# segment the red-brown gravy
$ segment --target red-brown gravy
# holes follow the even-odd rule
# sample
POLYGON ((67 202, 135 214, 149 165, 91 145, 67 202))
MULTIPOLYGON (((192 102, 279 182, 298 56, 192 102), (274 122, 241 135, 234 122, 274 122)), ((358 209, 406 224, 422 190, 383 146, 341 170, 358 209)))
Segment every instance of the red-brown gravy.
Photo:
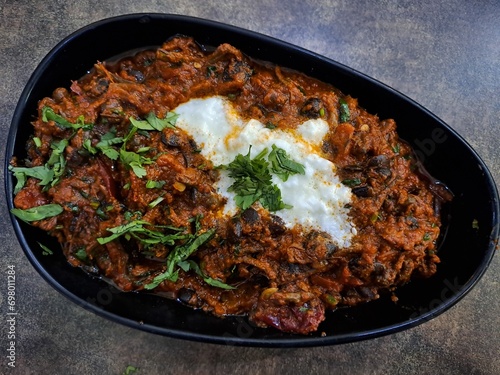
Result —
POLYGON ((62 171, 57 179, 42 186, 39 179, 30 175, 15 197, 15 206, 23 210, 54 203, 64 208, 60 214, 32 222, 58 239, 70 264, 99 272, 124 291, 140 291, 150 284, 149 292, 157 292, 219 316, 244 313, 257 326, 273 327, 286 332, 305 334, 317 330, 327 310, 372 301, 417 277, 431 277, 440 261, 435 251, 441 224, 438 207, 447 197, 429 188, 430 181, 419 174, 410 147, 397 137, 395 120, 382 120, 359 107, 356 99, 343 94, 331 86, 297 72, 252 60, 230 45, 225 44, 208 53, 189 37, 174 37, 155 51, 143 51, 114 63, 97 63, 91 73, 72 83, 71 88, 57 88, 52 95, 39 101, 39 117, 33 122, 34 132, 28 143, 28 158, 24 161, 12 160, 13 167, 58 166, 62 171), (218 215, 226 200, 212 188, 220 172, 199 153, 199 147, 185 131, 173 126, 157 131, 136 131, 126 142, 108 143, 108 150, 129 152, 142 157, 144 176, 138 175, 130 165, 109 157, 100 143, 107 133, 122 139, 130 135, 131 119, 145 119, 151 112, 160 120, 188 99, 215 96, 228 97, 241 117, 255 119, 274 129, 292 128, 311 118, 322 118, 329 123, 329 131, 321 146, 322 156, 333 162, 342 181, 351 187, 354 196, 349 213, 358 232, 349 248, 338 248, 324 232, 285 227, 279 211, 271 213, 256 204, 232 217, 218 215), (211 233, 186 260, 193 261, 187 271, 176 265, 177 281, 165 280, 154 286, 154 279, 166 271, 173 258, 168 255, 204 233, 211 233), (101 244, 97 239, 111 236, 110 229, 135 222, 142 230, 101 244), (170 235, 185 234, 172 242, 146 243, 147 230, 170 235), (60 120, 43 117, 47 108, 79 128, 61 126, 60 120), (54 159, 55 147, 62 140, 68 140, 59 159, 54 159), (215 281, 234 289, 211 285, 207 280, 215 281), (162 181, 155 187, 147 186, 147 181, 162 181))

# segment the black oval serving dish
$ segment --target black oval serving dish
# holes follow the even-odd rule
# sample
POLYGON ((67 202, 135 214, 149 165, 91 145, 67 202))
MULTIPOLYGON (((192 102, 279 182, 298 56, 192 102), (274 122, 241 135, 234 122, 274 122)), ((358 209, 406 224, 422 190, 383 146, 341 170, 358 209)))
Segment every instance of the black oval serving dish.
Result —
POLYGON ((438 251, 442 261, 435 276, 429 279, 411 282, 397 291, 398 302, 394 303, 388 297, 356 307, 330 312, 316 333, 304 336, 283 333, 273 329, 263 329, 252 326, 244 317, 229 317, 222 319, 186 307, 175 301, 147 294, 120 292, 101 279, 89 276, 80 269, 71 267, 62 254, 43 256, 38 241, 57 249, 54 240, 43 232, 11 217, 19 241, 30 262, 48 283, 75 303, 113 321, 146 331, 178 338, 224 344, 273 347, 291 347, 339 344, 381 336, 413 327, 437 316, 459 301, 479 280, 489 265, 498 242, 499 197, 495 184, 486 166, 471 147, 452 129, 431 113, 410 99, 379 82, 341 64, 290 44, 253 32, 220 23, 184 16, 160 14, 133 14, 103 20, 82 28, 59 43, 42 61, 33 73, 21 95, 11 123, 4 167, 8 207, 13 209, 13 190, 15 180, 8 170, 8 164, 13 155, 23 157, 25 144, 31 131, 30 124, 37 112, 37 102, 58 87, 68 87, 72 81, 84 75, 96 63, 127 52, 151 46, 158 46, 176 33, 191 36, 205 46, 215 46, 227 41, 251 57, 294 69, 329 83, 359 100, 361 106, 382 118, 395 118, 400 136, 412 145, 429 173, 447 185, 455 195, 454 200, 446 206, 445 235, 438 251))

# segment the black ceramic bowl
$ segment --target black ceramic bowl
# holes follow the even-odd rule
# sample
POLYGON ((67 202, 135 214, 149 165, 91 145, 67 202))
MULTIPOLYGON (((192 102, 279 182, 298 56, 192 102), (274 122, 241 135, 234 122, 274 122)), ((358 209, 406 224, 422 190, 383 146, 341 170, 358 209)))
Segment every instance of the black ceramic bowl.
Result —
POLYGON ((146 294, 119 292, 102 280, 89 276, 80 269, 71 267, 60 253, 44 257, 37 242, 44 242, 57 249, 54 240, 41 231, 13 218, 13 225, 26 256, 47 282, 75 303, 113 321, 146 331, 179 338, 225 344, 260 346, 291 347, 337 344, 376 337, 413 327, 437 316, 459 301, 478 281, 491 261, 498 239, 499 199, 495 184, 485 165, 469 145, 455 132, 435 116, 408 98, 388 87, 347 67, 308 51, 263 35, 218 23, 184 16, 155 14, 135 14, 108 19, 87 26, 64 39, 44 58, 31 77, 21 96, 13 117, 7 144, 5 172, 8 206, 13 209, 13 176, 8 172, 7 165, 13 154, 23 158, 25 144, 31 131, 30 122, 36 114, 37 102, 58 87, 68 87, 71 81, 84 75, 96 63, 136 49, 159 45, 174 34, 192 35, 202 45, 214 46, 228 41, 251 57, 294 69, 334 85, 345 93, 358 98, 361 106, 383 118, 393 118, 397 121, 399 134, 413 146, 429 172, 448 186, 455 195, 453 202, 447 206, 446 234, 438 251, 442 261, 435 276, 429 279, 412 282, 398 290, 399 301, 395 304, 388 297, 356 307, 329 313, 317 332, 307 336, 293 335, 252 326, 246 319, 238 317, 218 318, 186 307, 174 301, 146 294))

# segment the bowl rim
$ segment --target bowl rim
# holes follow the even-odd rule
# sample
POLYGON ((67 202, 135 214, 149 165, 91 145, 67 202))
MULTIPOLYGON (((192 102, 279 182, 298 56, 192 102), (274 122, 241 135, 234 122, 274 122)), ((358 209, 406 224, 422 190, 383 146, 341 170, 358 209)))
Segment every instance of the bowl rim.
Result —
POLYGON ((185 15, 161 13, 132 13, 102 19, 91 23, 72 32, 53 47, 40 62, 31 75, 20 96, 12 118, 7 139, 4 168, 5 183, 4 184, 9 212, 13 206, 13 176, 8 169, 20 127, 20 120, 27 101, 36 83, 55 55, 59 53, 69 44, 89 31, 114 22, 139 20, 143 18, 150 18, 166 20, 175 20, 194 23, 203 26, 220 28, 229 32, 247 35, 294 50, 342 69, 351 74, 379 86, 413 105, 436 121, 460 142, 464 145, 483 171, 491 198, 493 228, 490 235, 489 246, 479 266, 456 296, 445 301, 438 306, 420 315, 414 319, 360 332, 342 334, 334 336, 318 337, 305 336, 291 339, 224 337, 173 329, 139 322, 107 311, 103 308, 85 301, 68 290, 56 280, 35 257, 26 239, 20 224, 13 214, 9 213, 16 235, 27 258, 40 275, 55 289, 70 300, 89 311, 115 322, 144 331, 176 338, 219 344, 228 344, 240 346, 277 347, 305 347, 348 343, 387 335, 417 326, 440 315, 467 295, 485 273, 494 256, 495 250, 498 246, 500 206, 497 186, 487 166, 478 154, 462 136, 435 115, 409 97, 379 81, 338 62, 303 48, 264 34, 216 21, 185 15))

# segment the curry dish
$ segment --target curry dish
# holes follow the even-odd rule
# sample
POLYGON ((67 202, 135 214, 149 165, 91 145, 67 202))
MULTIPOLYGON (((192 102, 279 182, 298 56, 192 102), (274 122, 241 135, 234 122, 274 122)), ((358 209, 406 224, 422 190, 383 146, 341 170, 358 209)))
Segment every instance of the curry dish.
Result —
POLYGON ((155 50, 146 50, 116 61, 98 62, 86 76, 40 100, 34 131, 27 144, 27 158, 11 160, 10 169, 17 179, 13 214, 57 238, 70 264, 108 279, 121 290, 156 293, 219 316, 246 315, 255 325, 300 334, 314 332, 325 318, 325 311, 376 300, 383 294, 393 295, 396 288, 416 278, 433 276, 440 259, 436 253, 441 224, 440 204, 450 198, 445 188, 424 174, 407 143, 398 138, 395 121, 369 114, 358 105, 357 100, 327 84, 300 73, 249 58, 227 43, 209 51, 189 37, 175 36, 155 50), (231 123, 223 133, 220 107, 231 123), (311 172, 317 164, 326 169, 329 177, 311 172), (253 137, 233 139, 253 126, 253 137), (191 126, 197 121, 209 126, 209 130, 191 126), (328 205, 315 197, 332 196, 328 205), (265 136, 265 146, 258 140, 265 136))

